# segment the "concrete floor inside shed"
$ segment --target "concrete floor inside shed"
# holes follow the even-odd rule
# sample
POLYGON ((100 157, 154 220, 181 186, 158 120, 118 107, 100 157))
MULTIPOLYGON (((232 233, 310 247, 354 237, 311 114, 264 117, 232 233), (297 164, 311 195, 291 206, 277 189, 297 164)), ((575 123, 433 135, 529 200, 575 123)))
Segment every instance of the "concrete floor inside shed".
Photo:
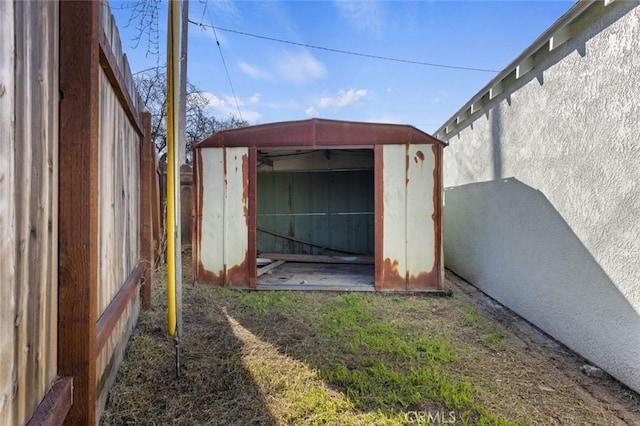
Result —
POLYGON ((374 265, 310 263, 286 262, 266 272, 258 277, 256 289, 261 290, 317 290, 340 291, 375 291, 374 282, 374 265))

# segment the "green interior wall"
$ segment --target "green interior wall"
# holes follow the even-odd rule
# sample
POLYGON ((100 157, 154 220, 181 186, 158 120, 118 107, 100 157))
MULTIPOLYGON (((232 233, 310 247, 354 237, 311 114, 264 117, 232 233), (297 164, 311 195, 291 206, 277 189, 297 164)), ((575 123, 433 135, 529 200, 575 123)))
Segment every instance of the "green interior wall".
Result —
POLYGON ((258 172, 257 177, 257 219, 258 233, 257 244, 258 252, 269 252, 295 254, 342 254, 337 251, 330 250, 329 247, 350 252, 373 255, 374 249, 374 170, 353 171, 303 172, 258 172), (261 228, 316 244, 321 247, 315 247, 271 235, 260 231, 261 228))

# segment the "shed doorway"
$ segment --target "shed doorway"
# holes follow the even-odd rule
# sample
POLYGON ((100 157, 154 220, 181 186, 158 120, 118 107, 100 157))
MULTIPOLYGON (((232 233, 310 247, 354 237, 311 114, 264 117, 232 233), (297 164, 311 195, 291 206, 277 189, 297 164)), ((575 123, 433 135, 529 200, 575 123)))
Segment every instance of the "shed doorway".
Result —
POLYGON ((289 150, 259 150, 257 158, 257 201, 256 205, 257 257, 257 289, 305 289, 374 291, 375 206, 374 173, 374 149, 333 149, 289 150))

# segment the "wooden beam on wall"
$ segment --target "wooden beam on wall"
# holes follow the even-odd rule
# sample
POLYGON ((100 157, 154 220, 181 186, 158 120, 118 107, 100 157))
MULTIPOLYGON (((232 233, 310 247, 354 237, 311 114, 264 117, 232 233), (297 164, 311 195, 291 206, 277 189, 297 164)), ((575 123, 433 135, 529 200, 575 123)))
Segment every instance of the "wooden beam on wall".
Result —
POLYGON ((151 139, 151 115, 148 113, 142 113, 141 118, 144 133, 140 147, 140 252, 141 260, 144 264, 145 268, 142 276, 141 295, 142 308, 148 311, 151 307, 151 296, 152 276, 154 265, 153 207, 153 203, 158 201, 154 199, 154 185, 156 185, 155 154, 155 147, 151 139))
POLYGON ((129 275, 119 291, 118 291, 105 311, 100 317, 97 323, 96 356, 98 356, 107 342, 112 333, 130 302, 135 290, 136 290, 145 270, 145 263, 141 261, 129 275))
POLYGON ((100 1, 62 1, 60 5, 60 93, 59 183, 60 187, 59 204, 59 288, 58 357, 59 375, 73 377, 73 403, 65 424, 76 425, 95 424, 96 372, 96 335, 99 246, 98 178, 99 118, 99 17, 100 1))
POLYGON ((52 384, 50 389, 36 409, 33 415, 26 426, 55 426, 62 425, 73 403, 73 381, 72 377, 58 377, 52 384))

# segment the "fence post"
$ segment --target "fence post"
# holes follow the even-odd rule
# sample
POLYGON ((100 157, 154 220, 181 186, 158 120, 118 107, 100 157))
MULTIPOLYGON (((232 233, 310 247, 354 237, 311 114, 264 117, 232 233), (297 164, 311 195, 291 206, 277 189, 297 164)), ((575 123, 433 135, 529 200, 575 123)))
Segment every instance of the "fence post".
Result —
POLYGON ((59 374, 63 376, 73 376, 73 403, 65 424, 76 425, 96 424, 96 341, 97 295, 99 260, 99 214, 98 210, 99 156, 99 15, 100 1, 61 1, 60 6, 60 70, 59 83, 60 91, 59 164, 59 239, 58 362, 59 374))
POLYGON ((156 173, 154 160, 155 148, 151 140, 151 114, 146 112, 141 114, 141 117, 145 135, 141 138, 140 153, 140 238, 141 242, 140 249, 141 260, 145 263, 145 269, 143 273, 141 290, 142 308, 148 311, 151 307, 151 297, 152 275, 154 267, 153 230, 152 222, 153 216, 153 203, 157 201, 153 198, 154 192, 154 186, 156 173))

